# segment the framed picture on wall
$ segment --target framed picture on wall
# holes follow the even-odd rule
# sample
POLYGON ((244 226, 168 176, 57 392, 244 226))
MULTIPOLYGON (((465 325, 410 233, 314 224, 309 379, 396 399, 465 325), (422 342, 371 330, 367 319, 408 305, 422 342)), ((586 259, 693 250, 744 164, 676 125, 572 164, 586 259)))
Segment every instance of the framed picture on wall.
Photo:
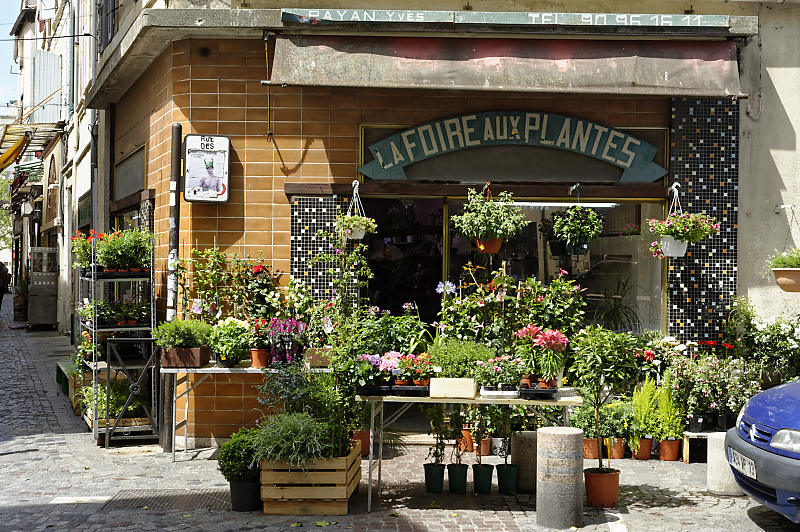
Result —
POLYGON ((197 135, 187 135, 184 142, 185 146, 184 163, 185 170, 184 181, 184 199, 188 202, 209 202, 218 203, 227 202, 229 195, 229 176, 230 142, 229 138, 225 136, 197 135))

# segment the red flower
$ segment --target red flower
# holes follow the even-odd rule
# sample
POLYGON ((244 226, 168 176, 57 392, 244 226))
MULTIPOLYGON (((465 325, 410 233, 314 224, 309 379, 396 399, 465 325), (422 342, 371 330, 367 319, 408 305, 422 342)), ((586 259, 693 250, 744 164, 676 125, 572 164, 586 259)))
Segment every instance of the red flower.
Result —
POLYGON ((722 346, 727 349, 734 349, 735 347, 734 345, 727 343, 722 343, 722 346))
POLYGON ((252 273, 255 274, 257 274, 263 271, 264 269, 264 267, 260 264, 256 264, 252 269, 252 273))
POLYGON ((707 340, 706 345, 711 346, 717 346, 718 344, 718 342, 716 341, 708 341, 707 340))

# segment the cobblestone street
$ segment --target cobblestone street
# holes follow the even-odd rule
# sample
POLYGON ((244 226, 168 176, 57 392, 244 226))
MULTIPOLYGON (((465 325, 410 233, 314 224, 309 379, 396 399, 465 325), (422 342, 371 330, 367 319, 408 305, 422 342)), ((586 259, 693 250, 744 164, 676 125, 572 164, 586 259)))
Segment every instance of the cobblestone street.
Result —
MULTIPOLYGON (((5 298, 0 321, 0 354, 4 369, 0 378, 0 530, 100 530, 109 528, 139 530, 289 530, 298 521, 304 529, 317 529, 315 522, 327 521, 330 530, 535 530, 535 497, 529 495, 477 497, 473 496, 432 495, 424 493, 422 464, 428 449, 420 446, 383 462, 384 497, 371 514, 366 513, 366 461, 359 495, 349 516, 333 517, 277 517, 226 511, 218 504, 204 508, 163 509, 146 504, 123 510, 125 494, 174 495, 178 492, 158 492, 153 490, 191 490, 219 498, 227 486, 207 451, 179 455, 176 464, 156 445, 116 447, 106 451, 96 445, 82 420, 73 414, 55 379, 56 362, 69 356, 68 339, 53 332, 27 332, 23 329, 9 329, 11 302, 5 298)), ((613 464, 622 470, 620 508, 609 511, 585 510, 584 517, 585 530, 738 530, 794 530, 790 522, 742 497, 716 497, 705 493, 705 464, 623 461, 613 464)))

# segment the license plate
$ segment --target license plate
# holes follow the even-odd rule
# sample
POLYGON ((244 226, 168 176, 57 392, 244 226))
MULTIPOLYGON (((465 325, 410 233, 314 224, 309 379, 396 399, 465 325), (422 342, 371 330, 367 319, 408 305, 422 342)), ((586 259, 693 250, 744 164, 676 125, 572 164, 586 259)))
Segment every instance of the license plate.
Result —
POLYGON ((756 479, 756 469, 755 462, 751 459, 743 455, 737 451, 729 447, 728 449, 729 459, 729 463, 738 471, 749 478, 756 479))

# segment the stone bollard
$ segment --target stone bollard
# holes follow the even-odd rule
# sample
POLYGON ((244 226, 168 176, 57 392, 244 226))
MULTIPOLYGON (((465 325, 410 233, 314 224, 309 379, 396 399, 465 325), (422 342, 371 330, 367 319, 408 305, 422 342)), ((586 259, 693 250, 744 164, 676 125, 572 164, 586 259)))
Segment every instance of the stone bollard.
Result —
POLYGON ((717 495, 740 496, 745 495, 735 480, 727 458, 727 452, 725 446, 725 432, 716 432, 707 435, 707 490, 712 493, 717 495))
POLYGON ((537 431, 524 431, 512 436, 511 453, 511 463, 519 466, 518 479, 518 491, 525 493, 535 493, 536 489, 537 469, 537 431))
POLYGON ((567 529, 582 526, 584 490, 583 469, 583 430, 569 427, 545 427, 538 430, 537 441, 537 463, 536 508, 537 524, 538 528, 559 529, 567 529))

